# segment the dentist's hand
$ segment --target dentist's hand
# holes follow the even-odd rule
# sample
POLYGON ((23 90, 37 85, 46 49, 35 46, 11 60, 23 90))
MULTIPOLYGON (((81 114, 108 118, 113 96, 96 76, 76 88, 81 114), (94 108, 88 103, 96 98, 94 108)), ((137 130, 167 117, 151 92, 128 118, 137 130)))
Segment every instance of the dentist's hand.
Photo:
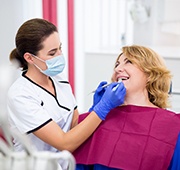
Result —
POLYGON ((102 81, 98 86, 93 96, 93 104, 89 110, 89 112, 91 112, 96 104, 100 101, 106 89, 106 88, 101 87, 103 86, 108 83, 106 81, 102 81))
POLYGON ((110 110, 124 103, 125 93, 126 95, 126 90, 123 83, 114 82, 108 86, 105 91, 100 101, 96 104, 92 110, 98 115, 101 120, 105 120, 106 117, 110 110))

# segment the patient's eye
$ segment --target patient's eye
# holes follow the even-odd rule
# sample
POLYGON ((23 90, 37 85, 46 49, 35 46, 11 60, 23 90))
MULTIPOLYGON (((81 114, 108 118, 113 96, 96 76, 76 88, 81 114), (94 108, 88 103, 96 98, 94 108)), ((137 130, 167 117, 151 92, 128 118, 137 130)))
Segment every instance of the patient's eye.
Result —
POLYGON ((126 59, 125 62, 127 65, 128 63, 133 64, 131 63, 133 62, 128 59, 126 59))
POLYGON ((115 69, 120 63, 118 61, 115 63, 115 69))

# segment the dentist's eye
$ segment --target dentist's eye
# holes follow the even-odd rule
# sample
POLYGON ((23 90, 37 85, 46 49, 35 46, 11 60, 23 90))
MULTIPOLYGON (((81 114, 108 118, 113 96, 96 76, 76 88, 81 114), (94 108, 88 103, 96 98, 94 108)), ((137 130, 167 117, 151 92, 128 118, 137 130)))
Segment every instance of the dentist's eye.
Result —
POLYGON ((57 53, 51 53, 48 55, 53 56, 57 53))

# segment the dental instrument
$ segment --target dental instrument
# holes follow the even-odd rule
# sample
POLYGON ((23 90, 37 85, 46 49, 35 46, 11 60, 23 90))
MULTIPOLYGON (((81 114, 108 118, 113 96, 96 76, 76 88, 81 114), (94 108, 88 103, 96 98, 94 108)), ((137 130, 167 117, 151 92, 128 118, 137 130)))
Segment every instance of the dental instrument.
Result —
MULTIPOLYGON (((111 83, 108 83, 102 86, 102 88, 104 88, 108 86, 114 82, 109 82, 111 83)), ((122 79, 120 77, 118 80, 118 83, 122 82, 122 79)), ((94 93, 95 93, 96 90, 94 90, 89 94, 94 93)), ((117 86, 112 89, 115 90, 118 86, 117 84, 117 86)))

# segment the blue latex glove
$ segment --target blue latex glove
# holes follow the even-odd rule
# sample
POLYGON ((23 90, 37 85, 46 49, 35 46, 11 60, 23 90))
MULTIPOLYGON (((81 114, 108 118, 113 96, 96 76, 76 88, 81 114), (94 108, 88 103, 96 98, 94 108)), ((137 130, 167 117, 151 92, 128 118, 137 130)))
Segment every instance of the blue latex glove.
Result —
POLYGON ((106 81, 102 81, 98 86, 93 96, 93 104, 89 110, 89 112, 91 112, 96 104, 100 101, 105 91, 105 88, 101 87, 106 84, 108 83, 106 81))
POLYGON ((94 107, 93 110, 98 115, 101 120, 105 120, 106 117, 110 110, 124 103, 125 93, 126 95, 126 90, 123 83, 114 82, 108 86, 101 99, 94 107))

